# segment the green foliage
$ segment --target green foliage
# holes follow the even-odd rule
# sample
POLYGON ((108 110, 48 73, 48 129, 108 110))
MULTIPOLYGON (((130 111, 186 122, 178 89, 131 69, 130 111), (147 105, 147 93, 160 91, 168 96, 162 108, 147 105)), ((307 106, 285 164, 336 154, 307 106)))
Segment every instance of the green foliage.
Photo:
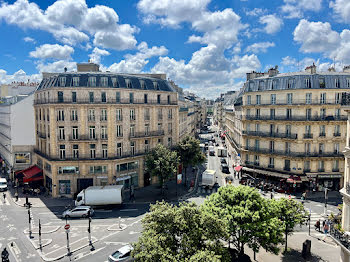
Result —
POLYGON ((159 143, 151 152, 146 155, 145 160, 145 166, 147 171, 153 176, 158 176, 160 185, 163 186, 164 182, 170 178, 175 176, 177 172, 177 168, 179 159, 176 152, 170 150, 163 145, 159 143))
POLYGON ((227 251, 218 239, 223 234, 224 228, 222 224, 211 214, 204 211, 193 203, 182 203, 179 207, 163 202, 159 202, 151 206, 150 214, 149 212, 142 221, 143 227, 143 232, 137 243, 134 244, 134 250, 132 254, 136 261, 152 262, 155 261, 189 261, 193 262, 210 261, 230 261, 227 251))
POLYGON ((175 149, 177 152, 180 158, 180 160, 184 167, 185 168, 191 165, 194 166, 198 164, 203 163, 205 160, 205 155, 201 152, 199 140, 189 136, 187 136, 179 143, 177 145, 175 149))
POLYGON ((275 209, 270 207, 268 201, 262 197, 256 189, 245 186, 227 186, 219 189, 217 193, 210 196, 206 201, 203 206, 206 211, 213 214, 225 225, 226 231, 221 237, 225 240, 233 244, 236 249, 240 254, 244 254, 244 245, 246 244, 255 251, 259 252, 259 246, 270 252, 277 253, 279 250, 277 245, 283 241, 283 230, 281 221, 274 215, 275 209))

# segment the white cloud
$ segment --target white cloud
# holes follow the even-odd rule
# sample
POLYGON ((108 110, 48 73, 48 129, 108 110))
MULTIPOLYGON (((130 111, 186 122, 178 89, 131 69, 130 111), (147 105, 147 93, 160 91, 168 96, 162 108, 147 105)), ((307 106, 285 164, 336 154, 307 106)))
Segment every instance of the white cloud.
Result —
POLYGON ((285 17, 288 18, 301 18, 303 15, 305 11, 312 11, 317 12, 321 10, 322 6, 322 0, 284 0, 284 4, 281 8, 282 12, 285 13, 285 17))
POLYGON ((55 72, 53 73, 60 72, 64 72, 64 68, 67 68, 68 71, 72 71, 76 70, 76 62, 73 62, 64 60, 60 60, 52 63, 47 63, 39 62, 36 66, 40 73, 41 72, 55 72))
POLYGON ((331 25, 327 22, 310 22, 303 19, 299 23, 295 29, 293 34, 294 36, 294 40, 300 44, 301 44, 300 50, 305 53, 322 53, 326 57, 330 58, 330 59, 346 63, 350 63, 350 30, 346 29, 339 33, 331 29, 331 25))
POLYGON ((131 49, 135 48, 137 42, 134 36, 138 29, 128 24, 118 24, 119 18, 117 14, 113 9, 106 6, 98 5, 92 8, 88 8, 85 0, 58 0, 51 5, 45 10, 40 9, 40 7, 34 3, 29 3, 28 0, 18 0, 12 4, 3 2, 0 7, 0 20, 4 20, 9 24, 16 25, 23 29, 27 28, 41 30, 51 33, 56 39, 62 43, 73 45, 80 43, 89 41, 91 35, 94 37, 94 41, 98 46, 120 50, 131 49))
POLYGON ((274 47, 276 45, 272 42, 258 42, 260 43, 255 43, 249 46, 245 49, 246 52, 259 53, 259 52, 264 53, 266 53, 268 48, 270 47, 274 47))
POLYGON ((334 67, 335 66, 336 71, 342 71, 344 65, 340 62, 336 62, 335 64, 333 62, 321 62, 320 59, 315 60, 315 59, 308 57, 306 57, 299 61, 295 58, 288 56, 282 58, 282 60, 281 64, 291 71, 304 71, 306 67, 310 66, 314 63, 317 67, 317 71, 320 72, 327 72, 330 67, 334 67))
POLYGON ((246 15, 249 16, 260 16, 266 14, 267 10, 265 9, 258 8, 254 8, 253 10, 246 11, 246 15))
POLYGON ((283 24, 283 21, 275 15, 267 15, 260 17, 259 21, 260 23, 265 25, 264 30, 267 34, 274 34, 280 31, 283 24))
POLYGON ((70 59, 71 55, 74 51, 75 50, 71 47, 66 45, 62 46, 58 44, 52 44, 54 45, 49 44, 45 44, 38 47, 33 51, 30 52, 30 56, 34 58, 45 59, 49 59, 51 58, 60 60, 61 59, 70 59))
POLYGON ((95 63, 100 64, 101 60, 101 56, 108 56, 111 54, 106 50, 100 49, 96 47, 95 47, 92 52, 89 56, 91 60, 95 63))
POLYGON ((163 46, 158 47, 156 46, 151 47, 153 48, 148 48, 148 46, 146 42, 142 42, 137 47, 138 51, 137 53, 133 55, 129 54, 125 55, 125 59, 120 61, 119 63, 115 63, 108 67, 107 71, 108 70, 112 72, 123 73, 140 73, 143 69, 148 63, 150 58, 160 56, 166 55, 169 51, 163 46))
POLYGON ((329 7, 333 9, 336 15, 340 17, 342 20, 343 21, 347 23, 350 23, 350 1, 346 0, 336 0, 330 2, 329 7))
POLYGON ((281 64, 287 66, 293 66, 297 65, 297 60, 295 58, 288 56, 284 57, 283 56, 281 64))
POLYGON ((22 82, 31 82, 40 82, 41 80, 41 74, 38 74, 28 75, 21 69, 16 72, 13 74, 8 74, 6 70, 0 69, 0 84, 8 84, 15 81, 22 82))
POLYGON ((30 42, 35 43, 36 42, 35 39, 34 39, 30 37, 25 37, 22 39, 26 42, 30 42))

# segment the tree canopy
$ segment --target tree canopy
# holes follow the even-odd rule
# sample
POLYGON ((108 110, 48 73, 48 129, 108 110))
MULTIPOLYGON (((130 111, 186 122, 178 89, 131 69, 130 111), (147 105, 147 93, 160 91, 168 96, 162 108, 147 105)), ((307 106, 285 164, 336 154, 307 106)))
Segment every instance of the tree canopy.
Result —
POLYGON ((244 254, 244 247, 246 244, 256 252, 262 247, 267 251, 275 253, 279 252, 278 244, 283 243, 283 232, 282 223, 274 214, 274 209, 270 207, 268 200, 263 198, 256 189, 245 186, 228 186, 220 188, 216 194, 212 194, 205 202, 203 207, 206 211, 215 215, 226 227, 226 234, 222 234, 222 239, 227 241, 235 247, 239 254, 244 254))
POLYGON ((178 206, 171 205, 165 202, 159 202, 151 206, 150 212, 146 215, 142 221, 143 227, 143 232, 137 243, 134 244, 133 258, 137 261, 151 262, 156 261, 188 261, 192 262, 217 261, 230 261, 230 257, 227 250, 219 240, 224 231, 224 227, 216 217, 197 206, 193 203, 183 203, 178 206))
POLYGON ((160 184, 162 188, 165 181, 175 176, 177 169, 179 161, 179 157, 178 157, 176 152, 172 151, 161 144, 158 144, 155 148, 146 155, 145 160, 145 166, 147 171, 153 176, 158 177, 160 184))

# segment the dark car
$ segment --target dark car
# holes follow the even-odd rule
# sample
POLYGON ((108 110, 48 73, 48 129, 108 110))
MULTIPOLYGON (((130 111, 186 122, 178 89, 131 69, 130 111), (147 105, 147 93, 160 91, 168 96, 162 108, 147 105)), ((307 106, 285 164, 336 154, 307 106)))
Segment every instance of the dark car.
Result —
POLYGON ((223 173, 230 174, 229 168, 227 164, 221 164, 221 170, 223 173))
POLYGON ((226 159, 224 158, 220 158, 221 165, 222 164, 227 164, 226 159))

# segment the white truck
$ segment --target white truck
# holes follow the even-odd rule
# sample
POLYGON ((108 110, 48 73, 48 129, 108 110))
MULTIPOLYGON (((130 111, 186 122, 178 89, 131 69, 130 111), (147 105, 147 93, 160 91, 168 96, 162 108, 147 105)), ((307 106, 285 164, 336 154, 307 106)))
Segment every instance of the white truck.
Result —
POLYGON ((227 149, 223 147, 220 147, 216 150, 218 150, 218 157, 227 157, 227 149))
POLYGON ((202 181, 201 186, 204 187, 209 187, 209 189, 211 189, 217 181, 216 171, 214 170, 210 170, 206 169, 202 174, 202 181))
POLYGON ((90 206, 109 205, 113 205, 122 204, 123 200, 123 195, 124 185, 108 185, 106 186, 91 186, 81 191, 77 196, 75 203, 76 206, 90 206))

